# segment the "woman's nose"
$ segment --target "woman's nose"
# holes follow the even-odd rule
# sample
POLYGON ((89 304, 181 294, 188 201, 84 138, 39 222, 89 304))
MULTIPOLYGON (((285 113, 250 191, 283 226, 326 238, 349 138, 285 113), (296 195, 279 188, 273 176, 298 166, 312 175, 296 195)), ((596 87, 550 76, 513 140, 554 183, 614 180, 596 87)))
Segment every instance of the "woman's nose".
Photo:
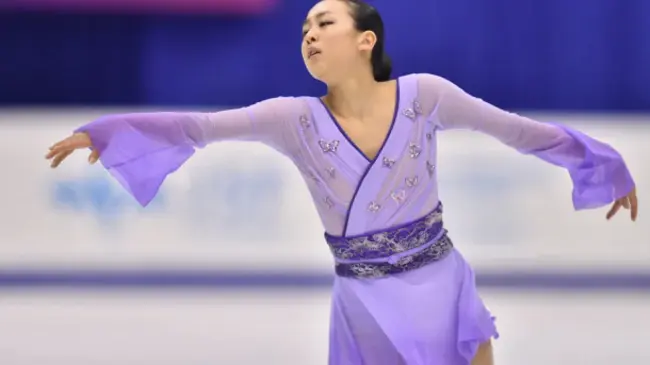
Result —
POLYGON ((311 31, 310 31, 306 34, 305 39, 307 44, 309 45, 316 41, 316 38, 313 32, 311 31))

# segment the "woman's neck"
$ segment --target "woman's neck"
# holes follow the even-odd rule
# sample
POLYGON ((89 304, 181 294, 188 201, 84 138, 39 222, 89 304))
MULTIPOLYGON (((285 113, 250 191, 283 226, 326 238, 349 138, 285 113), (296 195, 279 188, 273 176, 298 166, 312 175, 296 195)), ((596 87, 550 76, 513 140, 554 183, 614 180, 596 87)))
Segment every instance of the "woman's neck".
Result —
POLYGON ((345 118, 363 119, 363 117, 371 113, 376 106, 376 102, 382 96, 385 89, 384 83, 376 82, 371 74, 370 77, 366 77, 350 78, 339 84, 329 87, 327 96, 325 97, 325 101, 335 114, 345 118))

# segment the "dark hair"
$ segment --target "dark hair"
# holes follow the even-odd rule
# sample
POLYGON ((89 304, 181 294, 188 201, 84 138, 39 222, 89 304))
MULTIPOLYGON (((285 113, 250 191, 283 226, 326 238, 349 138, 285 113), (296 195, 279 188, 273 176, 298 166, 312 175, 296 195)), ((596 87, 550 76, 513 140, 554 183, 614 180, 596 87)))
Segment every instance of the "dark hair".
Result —
POLYGON ((342 0, 347 2, 352 11, 352 17, 355 23, 355 26, 358 31, 371 31, 375 33, 377 40, 371 54, 371 63, 374 79, 379 82, 390 80, 392 71, 392 63, 389 57, 385 52, 384 47, 385 40, 383 20, 377 10, 372 6, 361 0, 342 0))

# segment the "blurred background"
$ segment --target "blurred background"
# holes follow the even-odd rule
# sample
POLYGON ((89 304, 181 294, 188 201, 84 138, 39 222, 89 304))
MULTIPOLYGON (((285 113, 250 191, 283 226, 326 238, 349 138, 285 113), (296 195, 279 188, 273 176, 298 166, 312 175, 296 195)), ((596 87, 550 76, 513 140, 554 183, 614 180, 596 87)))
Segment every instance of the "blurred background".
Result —
MULTIPOLYGON (((0 0, 0 160, 0 365, 226 364, 326 364, 332 264, 316 211, 295 167, 262 144, 224 143, 202 150, 166 182, 155 201, 143 210, 98 166, 89 167, 80 153, 54 172, 43 158, 48 145, 68 135, 73 128, 108 113, 150 110, 213 110, 241 106, 279 95, 320 95, 325 88, 308 76, 299 53, 301 22, 314 1, 290 0, 0 0)), ((571 182, 566 172, 512 151, 487 137, 463 130, 439 135, 441 190, 447 225, 458 248, 474 266, 484 300, 496 316, 502 337, 495 343, 498 365, 648 364, 650 358, 650 226, 645 216, 650 176, 650 2, 642 0, 508 1, 377 0, 373 2, 384 16, 395 76, 423 71, 444 76, 471 93, 500 107, 542 120, 566 123, 616 147, 625 157, 635 177, 642 210, 638 222, 632 225, 626 210, 609 223, 604 218, 607 209, 573 212, 571 204, 571 182)))

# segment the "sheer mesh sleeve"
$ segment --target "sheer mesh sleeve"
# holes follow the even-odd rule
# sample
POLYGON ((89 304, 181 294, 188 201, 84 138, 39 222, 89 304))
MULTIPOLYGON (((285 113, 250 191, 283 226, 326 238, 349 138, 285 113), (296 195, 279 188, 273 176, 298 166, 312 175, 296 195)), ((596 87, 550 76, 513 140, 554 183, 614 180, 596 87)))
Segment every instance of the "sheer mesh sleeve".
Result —
POLYGON ((300 112, 302 102, 295 98, 276 98, 263 101, 247 107, 217 112, 201 113, 196 112, 192 113, 170 112, 121 114, 104 116, 74 131, 88 133, 95 149, 99 152, 101 163, 140 204, 145 206, 153 199, 167 175, 175 171, 194 154, 196 148, 201 148, 213 142, 227 140, 258 141, 270 146, 286 155, 291 155, 295 146, 293 134, 289 132, 288 124, 297 119, 294 115, 300 112))
POLYGON ((634 181, 621 155, 609 145, 594 139, 574 129, 559 124, 543 123, 506 111, 470 95, 448 80, 434 75, 423 74, 418 76, 422 97, 433 105, 429 118, 440 130, 453 129, 466 129, 478 131, 494 137, 503 143, 525 154, 530 154, 550 163, 567 169, 573 182, 573 191, 572 196, 575 209, 586 209, 600 207, 628 194, 634 187, 634 181))

